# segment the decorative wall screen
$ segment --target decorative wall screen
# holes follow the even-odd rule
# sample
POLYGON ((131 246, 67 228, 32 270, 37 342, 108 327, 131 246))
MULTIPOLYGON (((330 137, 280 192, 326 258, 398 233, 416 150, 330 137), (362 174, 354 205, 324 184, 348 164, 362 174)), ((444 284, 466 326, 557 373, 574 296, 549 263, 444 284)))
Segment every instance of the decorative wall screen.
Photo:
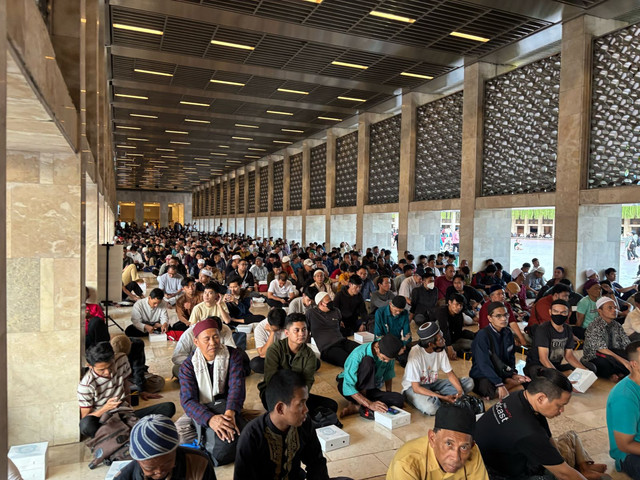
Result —
POLYGON ((401 131, 401 115, 399 114, 370 126, 370 149, 369 172, 369 204, 384 204, 398 202, 399 198, 400 143, 401 131))
POLYGON ((460 197, 460 187, 462 144, 462 125, 463 93, 459 92, 424 105, 417 108, 416 160, 415 171, 415 186, 414 201, 455 198, 460 197))
POLYGON ((235 214, 235 207, 236 209, 235 200, 235 188, 236 190, 235 183, 236 182, 235 178, 233 178, 229 180, 229 197, 230 209, 229 213, 231 214, 235 214))
POLYGON ((238 176, 238 207, 237 214, 245 214, 245 200, 244 196, 245 190, 245 174, 238 176))
POLYGON ((326 208, 326 163, 327 145, 326 143, 310 149, 310 203, 309 207, 312 209, 326 208))
POLYGON ((227 215, 228 213, 228 183, 226 180, 222 185, 222 215, 227 215))
POLYGON ((220 183, 219 183, 215 185, 215 215, 218 216, 221 214, 221 188, 222 188, 220 183))
POLYGON ((207 216, 209 211, 210 206, 209 195, 210 188, 208 187, 207 187, 204 192, 205 193, 204 200, 204 216, 207 216))
POLYGON ((594 40, 593 48, 593 72, 591 110, 591 130, 588 181, 588 187, 593 188, 631 185, 640 185, 640 100, 638 96, 638 80, 640 76, 640 39, 640 25, 635 25, 594 40))
POLYGON ((210 186, 205 193, 206 193, 206 198, 209 203, 209 204, 204 213, 205 216, 213 216, 214 214, 214 206, 215 188, 214 186, 210 186))
POLYGON ((248 200, 247 213, 255 213, 256 209, 255 191, 256 177, 256 171, 249 171, 248 192, 248 200))
POLYGON ((283 211, 283 179, 284 161, 279 161, 273 163, 273 200, 272 211, 283 211))
POLYGON ((201 193, 196 191, 192 193, 192 217, 196 217, 199 216, 198 206, 199 194, 201 193))
POLYGON ((485 85, 485 104, 482 196, 498 195, 555 191, 560 73, 560 55, 554 55, 488 81, 485 85))
POLYGON ((357 202, 357 194, 358 138, 358 132, 356 131, 347 135, 337 138, 336 143, 336 168, 335 191, 335 206, 340 207, 355 206, 357 202))
POLYGON ((290 171, 289 206, 289 210, 302 210, 302 176, 303 154, 299 153, 290 157, 290 171))
POLYGON ((269 177, 268 172, 268 166, 260 167, 260 212, 268 212, 269 207, 268 202, 269 177))

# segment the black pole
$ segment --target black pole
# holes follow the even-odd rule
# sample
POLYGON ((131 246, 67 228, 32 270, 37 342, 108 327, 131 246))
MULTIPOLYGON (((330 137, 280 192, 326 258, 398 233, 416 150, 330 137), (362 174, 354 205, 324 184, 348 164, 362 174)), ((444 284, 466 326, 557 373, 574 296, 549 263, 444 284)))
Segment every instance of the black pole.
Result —
POLYGON ((105 318, 109 319, 108 307, 109 309, 109 262, 110 264, 109 253, 110 249, 114 244, 105 243, 101 245, 106 247, 106 273, 105 296, 106 296, 105 303, 105 318))

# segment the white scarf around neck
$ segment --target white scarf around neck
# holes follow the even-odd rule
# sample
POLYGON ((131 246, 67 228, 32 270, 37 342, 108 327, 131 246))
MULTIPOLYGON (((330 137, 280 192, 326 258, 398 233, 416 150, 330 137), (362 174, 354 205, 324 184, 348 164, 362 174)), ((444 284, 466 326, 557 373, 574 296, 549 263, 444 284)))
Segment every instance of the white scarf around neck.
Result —
POLYGON ((229 364, 229 351, 225 345, 221 345, 221 350, 216 354, 213 365, 213 380, 209 374, 207 361, 201 351, 197 347, 192 357, 192 362, 199 391, 200 402, 204 404, 212 403, 215 396, 224 392, 226 383, 229 364))

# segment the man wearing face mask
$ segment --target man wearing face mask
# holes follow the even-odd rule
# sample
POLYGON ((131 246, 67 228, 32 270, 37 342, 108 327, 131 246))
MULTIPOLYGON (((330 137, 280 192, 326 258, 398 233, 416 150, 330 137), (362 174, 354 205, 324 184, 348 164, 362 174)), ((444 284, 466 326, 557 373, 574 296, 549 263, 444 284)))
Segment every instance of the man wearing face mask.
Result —
POLYGON ((528 352, 526 365, 524 370, 524 374, 532 378, 539 367, 555 368, 560 371, 586 368, 576 358, 573 353, 576 343, 570 326, 567 321, 571 311, 568 301, 557 299, 552 302, 549 311, 550 321, 537 326, 533 334, 533 346, 528 352), (563 364, 564 359, 567 363, 563 364))
POLYGON ((435 275, 432 271, 428 270, 422 274, 422 285, 414 289, 411 293, 411 301, 410 318, 416 320, 416 315, 422 315, 425 321, 429 319, 433 310, 436 306, 438 299, 438 290, 435 289, 435 275))

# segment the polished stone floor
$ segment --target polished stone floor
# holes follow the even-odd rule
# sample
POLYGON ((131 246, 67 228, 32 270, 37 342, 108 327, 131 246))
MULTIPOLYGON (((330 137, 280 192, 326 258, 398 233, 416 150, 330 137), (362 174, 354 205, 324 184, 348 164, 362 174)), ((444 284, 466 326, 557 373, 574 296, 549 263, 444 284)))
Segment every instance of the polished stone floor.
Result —
MULTIPOLYGON (((407 441, 425 435, 433 425, 433 417, 426 417, 407 404, 406 409, 412 413, 411 424, 391 431, 373 422, 354 416, 343 419, 344 430, 350 434, 350 446, 326 454, 330 476, 346 476, 356 479, 384 479, 389 465, 397 449, 407 441)), ((556 435, 572 429, 578 433, 595 461, 609 465, 609 472, 615 480, 629 478, 613 470, 613 463, 608 455, 608 442, 605 421, 605 406, 608 393, 612 386, 610 382, 599 380, 584 394, 574 394, 563 415, 550 421, 552 432, 556 435)), ((87 466, 91 455, 82 443, 49 448, 49 470, 47 478, 59 480, 84 479, 104 479, 108 469, 103 466, 91 471, 87 466)), ((145 339, 147 362, 151 372, 164 376, 167 381, 163 394, 164 398, 156 401, 174 401, 178 411, 174 420, 184 413, 179 404, 179 384, 171 379, 171 364, 170 357, 173 350, 174 342, 150 345, 145 339)), ((318 372, 312 392, 334 398, 342 408, 347 402, 337 391, 335 378, 340 369, 324 363, 318 372)), ((264 412, 257 394, 257 387, 262 375, 252 374, 247 380, 247 399, 244 407, 254 415, 264 412)), ((112 308, 109 313, 122 327, 129 324, 130 308, 112 308)), ((233 479, 233 465, 216 468, 217 478, 221 480, 233 479)), ((466 376, 471 362, 459 360, 453 363, 454 371, 460 376, 466 376)), ((396 366, 396 377, 393 388, 399 392, 403 368, 396 366)), ((247 345, 249 356, 253 357, 256 353, 251 335, 247 345)), ((254 312, 266 314, 266 307, 260 306, 254 312)), ((113 336, 120 331, 113 325, 110 330, 113 336)), ((152 404, 141 402, 141 406, 152 404)))

